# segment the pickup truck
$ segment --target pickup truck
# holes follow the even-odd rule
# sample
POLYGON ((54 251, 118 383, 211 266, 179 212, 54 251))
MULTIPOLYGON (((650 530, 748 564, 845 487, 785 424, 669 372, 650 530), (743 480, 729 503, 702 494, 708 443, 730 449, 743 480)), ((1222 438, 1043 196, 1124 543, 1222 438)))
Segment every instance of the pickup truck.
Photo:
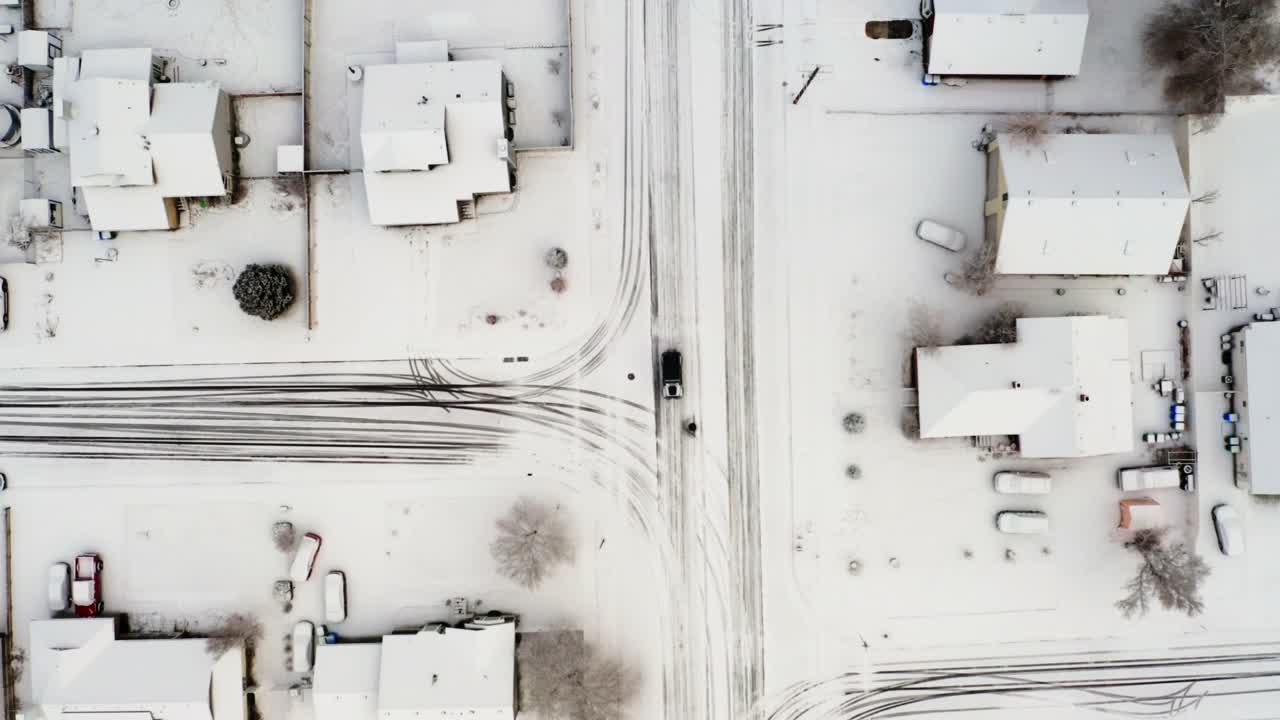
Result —
POLYGON ((1166 488, 1176 488, 1181 486, 1181 476, 1177 468, 1173 466, 1150 466, 1146 467, 1127 468, 1119 470, 1117 475, 1118 487, 1123 491, 1136 491, 1166 488))

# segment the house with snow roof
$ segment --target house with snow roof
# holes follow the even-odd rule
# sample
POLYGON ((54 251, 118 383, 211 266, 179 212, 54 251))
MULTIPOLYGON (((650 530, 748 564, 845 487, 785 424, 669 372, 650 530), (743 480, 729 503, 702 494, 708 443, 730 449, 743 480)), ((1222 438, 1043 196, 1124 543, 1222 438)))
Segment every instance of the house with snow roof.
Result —
POLYGON ((916 352, 921 437, 1017 436, 1022 457, 1045 458, 1071 458, 1129 452, 1133 445, 1132 385, 1126 320, 1100 316, 1017 319, 1016 343, 920 348, 916 352))
POLYGON ((1088 0, 923 0, 921 7, 923 20, 925 71, 928 76, 1011 77, 1068 77, 1078 75, 1081 67, 1089 20, 1088 0))
POLYGON ((395 63, 371 65, 354 70, 363 89, 360 139, 364 185, 371 223, 383 226, 447 224, 474 217, 476 196, 510 192, 516 183, 510 87, 497 60, 451 60, 446 42, 397 42, 395 63))
POLYGON ((987 190, 984 208, 986 252, 995 252, 995 273, 1019 275, 1162 275, 1170 272, 1191 201, 1188 186, 1174 141, 1167 135, 1091 134, 1050 134, 1027 140, 1002 132, 987 148, 987 190))
POLYGON ((379 643, 344 643, 319 645, 316 649, 313 689, 315 720, 408 720, 414 718, 438 718, 442 720, 512 720, 516 710, 515 667, 515 618, 508 617, 497 621, 491 618, 455 626, 431 624, 414 633, 385 635, 379 643))
POLYGON ((161 718, 165 720, 245 720, 247 712, 244 689, 245 659, 242 647, 211 656, 204 639, 164 639, 130 640, 118 637, 116 619, 102 617, 57 619, 33 621, 30 626, 29 670, 31 681, 30 705, 24 716, 29 720, 125 720, 161 718))

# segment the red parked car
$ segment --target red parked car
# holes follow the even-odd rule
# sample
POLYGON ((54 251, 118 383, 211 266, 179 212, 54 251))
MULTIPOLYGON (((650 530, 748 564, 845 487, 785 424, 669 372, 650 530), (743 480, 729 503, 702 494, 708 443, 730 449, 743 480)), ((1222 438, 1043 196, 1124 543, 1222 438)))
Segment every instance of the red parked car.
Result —
POLYGON ((76 556, 73 567, 74 575, 72 587, 72 597, 74 612, 77 617, 96 617, 104 611, 104 604, 101 598, 101 575, 104 563, 96 553, 88 553, 76 556))

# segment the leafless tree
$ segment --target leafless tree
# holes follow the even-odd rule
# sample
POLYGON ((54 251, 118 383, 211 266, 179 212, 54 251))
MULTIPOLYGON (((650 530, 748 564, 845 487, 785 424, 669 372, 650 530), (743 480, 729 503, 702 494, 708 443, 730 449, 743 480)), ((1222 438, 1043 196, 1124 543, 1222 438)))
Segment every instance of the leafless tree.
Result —
POLYGON ((941 325, 941 313, 933 307, 919 302, 913 302, 908 311, 908 344, 912 350, 919 349, 926 352, 935 350, 944 343, 941 325))
POLYGON ((845 431, 852 434, 860 434, 866 429, 866 420, 865 416, 857 412, 850 412, 843 417, 842 421, 842 425, 845 431))
POLYGON ((1128 594, 1115 604, 1126 618, 1145 615, 1149 610, 1153 599, 1158 600, 1162 607, 1195 616, 1203 611, 1204 605, 1200 595, 1200 587, 1211 571, 1206 563, 1183 543, 1167 543, 1167 527, 1138 530, 1124 546, 1140 554, 1142 561, 1135 576, 1126 584, 1128 594))
POLYGON ((1055 118, 1054 114, 1028 113, 1019 113, 1009 117, 1003 124, 1003 131, 1008 134, 1015 143, 1026 145, 1037 146, 1043 144, 1050 132, 1052 123, 1055 118))
POLYGON ((995 281, 998 252, 997 245, 992 239, 985 239, 976 251, 967 258, 955 285, 977 296, 981 296, 990 290, 995 281))
POLYGON ((1221 113, 1227 96, 1255 94, 1266 90, 1259 73, 1280 61, 1280 25, 1274 20, 1279 0, 1170 0, 1148 20, 1143 39, 1146 58, 1152 68, 1166 72, 1164 90, 1165 98, 1180 111, 1195 113, 1221 113))
POLYGON ((263 636, 263 629, 259 620, 254 616, 244 613, 235 613, 230 615, 218 626, 209 631, 206 643, 206 650, 212 657, 217 657, 238 646, 250 647, 263 636))
POLYGON ((1192 242, 1197 245, 1204 246, 1211 242, 1216 242, 1221 240, 1224 234, 1223 232, 1214 230, 1192 240, 1192 242))
POLYGON ((1205 192, 1192 199, 1192 203, 1198 203, 1207 205, 1215 203, 1220 199, 1220 191, 1216 189, 1205 192))
POLYGON ((532 711, 539 717, 567 720, 621 720, 626 705, 638 689, 639 677, 635 669, 617 658, 604 655, 585 643, 580 632, 568 631, 525 633, 520 640, 517 652, 520 708, 532 711))
POLYGON ((30 231, 26 226, 20 215, 14 214, 5 221, 3 229, 5 244, 23 251, 27 250, 31 245, 34 239, 30 231))
POLYGON ((858 464, 849 464, 846 468, 846 475, 849 479, 854 480, 862 479, 862 470, 858 464))
POLYGON ((537 588, 558 565, 572 563, 575 553, 566 522, 557 505, 553 507, 529 497, 522 497, 515 502, 509 511, 495 522, 499 534, 490 545, 491 554, 502 574, 531 589, 537 588))
POLYGON ((956 344, 1002 344, 1015 343, 1017 339, 1017 320, 1023 316, 1025 311, 1023 307, 1016 303, 1007 302, 1000 305, 989 315, 982 322, 973 334, 959 340, 956 344))

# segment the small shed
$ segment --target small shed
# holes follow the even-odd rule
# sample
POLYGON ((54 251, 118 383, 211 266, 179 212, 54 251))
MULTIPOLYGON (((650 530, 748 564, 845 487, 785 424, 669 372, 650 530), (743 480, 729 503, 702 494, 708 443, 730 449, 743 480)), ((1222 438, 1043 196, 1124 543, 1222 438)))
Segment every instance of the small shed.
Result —
POLYGON ((1155 528, 1162 525, 1162 513, 1158 502, 1149 497, 1123 499, 1119 502, 1121 515, 1119 527, 1123 529, 1138 530, 1155 528))
POLYGON ((925 28, 925 65, 927 74, 947 76, 1066 77, 1078 75, 1081 67, 1089 18, 1088 0, 922 0, 922 12, 925 28))

